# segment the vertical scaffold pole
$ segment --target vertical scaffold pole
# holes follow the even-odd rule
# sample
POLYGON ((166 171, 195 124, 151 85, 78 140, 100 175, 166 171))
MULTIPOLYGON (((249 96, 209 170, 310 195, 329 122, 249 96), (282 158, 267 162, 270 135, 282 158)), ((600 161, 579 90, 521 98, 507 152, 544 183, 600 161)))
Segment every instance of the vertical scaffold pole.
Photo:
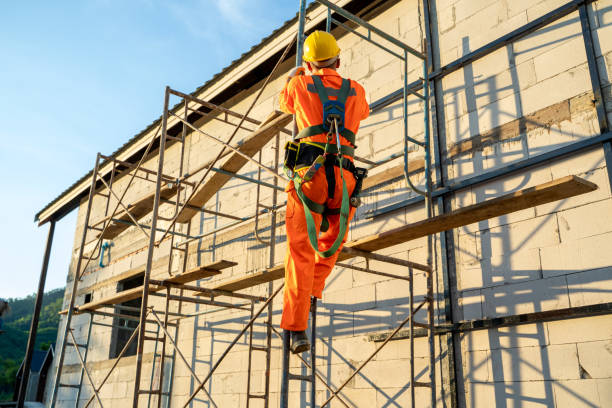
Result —
POLYGON ((288 399, 289 377, 289 361, 290 347, 291 335, 289 330, 283 330, 283 350, 282 373, 280 403, 280 408, 288 408, 288 399))
POLYGON ((316 408, 316 337, 316 325, 317 303, 317 298, 312 296, 311 301, 311 351, 310 349, 311 357, 311 371, 310 375, 311 379, 311 407, 316 408))
POLYGON ((415 407, 415 388, 414 384, 415 378, 414 355, 414 288, 413 281, 414 283, 414 278, 413 269, 409 267, 409 278, 410 276, 409 285, 409 336, 410 370, 410 383, 411 403, 411 407, 415 407))
MULTIPOLYGON (((428 327, 429 359, 429 370, 431 393, 431 406, 435 408, 436 399, 435 364, 434 313, 433 266, 433 257, 432 253, 433 239, 433 235, 428 235, 427 240, 427 246, 428 250, 427 257, 427 261, 430 271, 426 272, 427 280, 428 314, 428 327)), ((431 188, 432 190, 431 169, 430 139, 429 106, 429 78, 428 61, 426 57, 423 61, 423 84, 424 106, 424 128, 425 158, 426 206, 427 217, 431 218, 433 214, 431 188)))
MULTIPOLYGON (((302 66, 303 62, 303 48, 304 36, 305 22, 306 4, 306 0, 300 0, 300 5, 298 21, 298 34, 296 44, 296 67, 302 66)), ((295 140, 298 132, 297 126, 297 122, 294 115, 292 135, 292 139, 295 140)))
POLYGON ((44 294, 44 290, 54 233, 56 220, 51 218, 50 222, 45 249, 37 294, 27 346, 25 358, 23 364, 23 368, 21 381, 19 387, 18 402, 17 407, 23 408, 25 400, 25 396, 29 379, 30 369, 37 333, 39 318, 44 294))
MULTIPOLYGON (((289 372, 289 359, 291 335, 289 330, 283 330, 283 354, 282 371, 281 384, 280 407, 285 408, 288 406, 289 372)), ((304 29, 305 25, 306 0, 300 0, 300 5, 298 19, 298 32, 296 44, 296 67, 300 67, 303 62, 302 58, 303 54, 304 29)), ((295 140, 298 132, 296 118, 294 114, 293 122, 292 139, 295 140)))
POLYGON ((160 140, 156 186, 152 213, 151 232, 149 238, 147 260, 143 282, 143 288, 141 304, 140 319, 141 324, 139 326, 137 349, 136 370, 134 381, 133 408, 138 406, 140 390, 140 381, 142 370, 142 361, 144 341, 146 326, 146 317, 148 305, 149 285, 150 278, 153 262, 153 254, 155 247, 155 241, 160 200, 160 194, 162 178, 165 148, 167 133, 167 126, 169 99, 169 87, 166 87, 164 98, 164 108, 162 120, 162 131, 160 136, 160 140))
POLYGON ((100 158, 100 153, 98 153, 96 159, 92 176, 92 180, 88 197, 87 206, 79 250, 77 262, 75 269, 73 284, 69 305, 67 311, 66 320, 60 348, 60 352, 56 372, 52 397, 51 408, 55 406, 65 355, 68 334, 73 314, 80 275, 81 268, 84 257, 84 252, 92 206, 97 181, 100 158))
MULTIPOLYGON (((270 377, 271 361, 272 339, 273 311, 273 305, 270 303, 267 310, 266 339, 266 346, 267 350, 266 355, 266 362, 265 393, 264 408, 269 408, 269 402, 270 377)), ((273 211, 271 211, 269 262, 269 266, 272 267, 275 263, 276 229, 277 229, 276 208, 278 200, 278 191, 273 188, 272 199, 272 205, 273 211)), ((277 170, 279 166, 280 142, 280 132, 276 134, 275 141, 275 146, 274 169, 277 170)), ((274 283, 270 282, 268 286, 268 296, 272 296, 274 283)), ((274 177, 273 182, 274 186, 278 186, 278 179, 274 177)))

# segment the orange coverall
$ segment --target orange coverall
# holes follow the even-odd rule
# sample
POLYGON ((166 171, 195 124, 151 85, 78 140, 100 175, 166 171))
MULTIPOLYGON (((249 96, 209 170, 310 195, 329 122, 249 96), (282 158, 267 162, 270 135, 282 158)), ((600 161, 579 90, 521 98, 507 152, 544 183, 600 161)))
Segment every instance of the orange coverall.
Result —
MULTIPOLYGON (((307 227, 303 206, 291 181, 285 190, 288 194, 286 214, 287 249, 285 260, 285 279, 284 302, 281 323, 283 329, 295 331, 307 330, 308 318, 311 295, 321 299, 327 276, 331 273, 341 248, 329 258, 321 258, 312 248, 308 238, 307 227)), ((286 113, 295 114, 299 130, 322 123, 323 117, 322 104, 314 88, 313 79, 309 76, 295 76, 286 84, 280 95, 280 109, 286 113)), ((332 200, 328 196, 328 186, 325 172, 322 167, 311 180, 302 184, 302 190, 307 197, 320 204, 325 203, 328 208, 340 208, 342 199, 342 184, 339 167, 334 166, 335 181, 335 191, 332 200)), ((363 87, 351 79, 351 90, 345 104, 345 127, 356 134, 361 120, 369 116, 369 108, 363 87)), ((338 235, 340 214, 328 215, 329 227, 327 231, 319 235, 319 251, 329 249, 338 235)), ((325 87, 337 89, 341 88, 342 78, 334 69, 324 68, 314 72, 320 76, 325 87)), ((354 191, 356 181, 351 171, 343 170, 349 196, 354 191)), ((307 141, 325 143, 327 139, 326 133, 304 138, 300 142, 307 141)), ((322 214, 312 213, 317 227, 317 235, 322 219, 322 214)), ((341 145, 351 145, 346 139, 341 136, 341 145)), ((351 207, 348 221, 354 216, 355 208, 351 207)), ((329 98, 334 100, 338 97, 328 90, 329 98)), ((348 227, 343 242, 344 243, 348 234, 348 227)), ((336 143, 335 135, 332 143, 336 143)))

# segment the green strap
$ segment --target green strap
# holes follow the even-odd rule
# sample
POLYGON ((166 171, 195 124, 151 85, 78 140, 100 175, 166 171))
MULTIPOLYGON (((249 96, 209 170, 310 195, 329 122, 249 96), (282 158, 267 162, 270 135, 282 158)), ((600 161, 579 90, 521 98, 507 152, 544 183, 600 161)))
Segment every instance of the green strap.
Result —
POLYGON ((321 214, 325 214, 325 206, 311 200, 303 193, 302 188, 303 181, 297 174, 293 179, 297 195, 302 203, 307 224, 307 231, 310 243, 312 247, 318 255, 324 258, 328 258, 336 253, 342 244, 348 225, 348 220, 350 209, 350 201, 346 184, 343 172, 342 160, 338 160, 340 169, 340 173, 342 181, 342 200, 340 210, 340 222, 338 235, 330 248, 321 252, 318 248, 318 238, 316 226, 312 213, 313 212, 321 214))
MULTIPOLYGON (((324 150, 326 150, 325 149, 327 145, 327 152, 331 154, 336 154, 338 153, 337 148, 335 144, 331 144, 315 142, 307 142, 308 144, 317 146, 324 150)), ((340 151, 342 155, 346 155, 352 157, 354 157, 355 149, 354 147, 345 145, 341 145, 340 151)))
MULTIPOLYGON (((314 213, 323 214, 325 213, 326 208, 324 204, 320 204, 312 200, 305 195, 301 189, 302 182, 300 180, 296 186, 296 191, 298 195, 304 206, 314 213), (298 184, 300 188, 298 190, 298 184)), ((294 182, 295 185, 295 179, 294 182)))
POLYGON ((343 78, 342 83, 337 100, 338 101, 340 102, 344 105, 346 105, 346 101, 348 97, 351 88, 351 84, 349 79, 343 78))
MULTIPOLYGON (((315 136, 321 134, 327 134, 330 130, 322 124, 316 125, 304 128, 303 130, 299 132, 295 139, 298 140, 307 137, 315 136)), ((344 128, 339 134, 349 141, 353 146, 355 145, 356 137, 354 133, 350 129, 344 128)))
MULTIPOLYGON (((312 77, 315 88, 322 104, 323 104, 329 100, 329 97, 326 89, 319 75, 313 75, 312 77)), ((340 101, 339 97, 338 96, 338 101, 340 101)))
MULTIPOLYGON (((324 251, 319 251, 318 246, 318 239, 316 225, 309 204, 313 203, 303 192, 301 188, 301 182, 296 183, 296 191, 298 196, 302 202, 307 224, 307 230, 310 244, 317 254, 324 258, 329 258, 337 252, 341 245, 347 230, 350 207, 348 192, 343 174, 342 168, 341 166, 342 190, 342 202, 340 210, 340 218, 339 233, 331 247, 324 251)), ((315 203, 318 207, 323 205, 315 203)), ((317 213, 320 211, 312 211, 317 213)))

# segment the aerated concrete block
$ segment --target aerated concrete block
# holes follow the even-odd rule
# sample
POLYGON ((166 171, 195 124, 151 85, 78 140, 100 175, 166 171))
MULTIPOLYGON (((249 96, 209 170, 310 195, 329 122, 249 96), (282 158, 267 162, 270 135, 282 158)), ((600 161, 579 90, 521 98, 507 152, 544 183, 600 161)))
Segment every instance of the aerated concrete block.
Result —
POLYGON ((608 267, 600 269, 567 275, 568 286, 570 302, 573 307, 583 306, 587 305, 612 302, 612 267, 608 267))
POLYGON ((612 209, 612 199, 605 200, 574 208, 558 213, 561 238, 564 242, 576 239, 588 237, 605 233, 612 231, 612 220, 608 217, 602 215, 609 214, 612 209))
POLYGON ((579 361, 581 370, 583 370, 583 378, 595 378, 608 379, 612 378, 612 340, 605 340, 601 341, 577 343, 579 361))
POLYGON ((521 92, 523 104, 523 112, 527 114, 535 112, 548 106, 588 91, 590 87, 587 64, 582 64, 578 66, 548 79, 541 81, 521 92))
POLYGON ((483 311, 485 317, 495 317, 566 308, 570 306, 567 291, 567 285, 564 277, 551 277, 553 278, 543 279, 521 283, 510 284, 491 288, 483 289, 482 294, 484 300, 483 311))
POLYGON ((571 408, 579 406, 599 406, 599 398, 596 380, 586 379, 582 379, 580 380, 558 381, 553 383, 556 407, 561 408, 571 408))
POLYGON ((480 289, 476 289, 474 290, 468 290, 461 292, 460 296, 458 300, 461 316, 462 314, 461 320, 474 320, 483 318, 483 304, 484 300, 480 289))
POLYGON ((598 316, 561 321, 547 322, 546 324, 548 329, 549 343, 554 344, 579 343, 593 341, 607 340, 612 339, 612 319, 605 315, 603 316, 598 316))
POLYGON ((461 338, 462 350, 470 351, 477 350, 490 350, 514 348, 531 347, 537 346, 543 347, 548 343, 546 327, 542 324, 531 324, 527 325, 520 325, 512 327, 504 327, 496 329, 486 330, 477 330, 464 333, 461 338))

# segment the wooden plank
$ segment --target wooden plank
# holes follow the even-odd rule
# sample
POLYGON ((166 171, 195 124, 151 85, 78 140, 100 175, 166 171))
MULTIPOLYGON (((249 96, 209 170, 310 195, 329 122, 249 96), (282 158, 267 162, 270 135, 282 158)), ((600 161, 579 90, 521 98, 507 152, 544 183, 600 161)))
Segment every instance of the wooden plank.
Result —
MULTIPOLYGON (((597 186, 590 182, 575 176, 569 176, 559 179, 456 210, 449 213, 440 215, 347 243, 346 247, 371 252, 386 248, 429 235, 460 227, 525 209, 575 196, 596 190, 597 186)), ((284 265, 277 265, 271 268, 246 275, 217 285, 213 289, 232 291, 240 290, 279 279, 284 278, 284 265)), ((346 260, 354 256, 343 251, 338 257, 338 261, 346 260)))
MULTIPOLYGON (((221 273, 221 270, 237 265, 237 263, 232 261, 220 260, 208 265, 200 266, 181 274, 164 279, 164 282, 185 284, 200 279, 217 275, 221 273)), ((143 285, 135 288, 129 289, 99 300, 90 302, 77 307, 77 314, 89 310, 96 310, 107 305, 112 305, 121 303, 142 297, 143 285)), ((157 292, 165 289, 167 286, 159 285, 150 285, 149 287, 151 292, 157 292)), ((68 310, 61 310, 59 314, 66 314, 68 310)))
MULTIPOLYGON (((126 271, 107 279, 95 283, 90 286, 80 286, 77 295, 81 295, 98 290, 102 288, 116 284, 120 281, 136 276, 144 272, 146 264, 144 264, 131 268, 126 271)), ((169 256, 165 256, 153 261, 151 276, 157 276, 162 271, 168 269, 169 256)))
POLYGON ((184 284, 198 280, 207 277, 213 276, 221 273, 220 271, 227 268, 237 265, 238 263, 224 260, 222 260, 210 265, 201 266, 193 269, 184 273, 165 279, 164 282, 184 284))
MULTIPOLYGON (((139 220, 152 211, 154 202, 155 193, 153 192, 136 200, 136 201, 126 206, 134 219, 139 220)), ((122 222, 117 222, 111 221, 111 223, 104 233, 103 238, 111 240, 133 225, 122 222)), ((177 187, 173 184, 172 186, 164 185, 160 191, 160 197, 163 199, 169 199, 175 195, 177 191, 177 187)), ((132 220, 126 211, 121 209, 112 218, 132 223, 132 220)), ((110 215, 92 225, 94 226, 100 226, 105 221, 112 217, 110 215)), ((96 240, 100 234, 96 234, 96 240)))
MULTIPOLYGON (((240 152, 252 157, 258 152, 278 133, 279 129, 283 128, 290 123, 292 117, 291 115, 278 112, 273 112, 244 142, 237 147, 240 152)), ((208 179, 199 189, 194 195, 188 204, 197 208, 203 207, 217 192, 220 188, 232 179, 232 175, 217 173, 213 173, 208 179)), ((249 161, 234 151, 220 161, 218 167, 231 173, 236 173, 249 161)), ((177 221, 182 223, 187 222, 199 212, 191 208, 185 208, 178 216, 177 221)))

